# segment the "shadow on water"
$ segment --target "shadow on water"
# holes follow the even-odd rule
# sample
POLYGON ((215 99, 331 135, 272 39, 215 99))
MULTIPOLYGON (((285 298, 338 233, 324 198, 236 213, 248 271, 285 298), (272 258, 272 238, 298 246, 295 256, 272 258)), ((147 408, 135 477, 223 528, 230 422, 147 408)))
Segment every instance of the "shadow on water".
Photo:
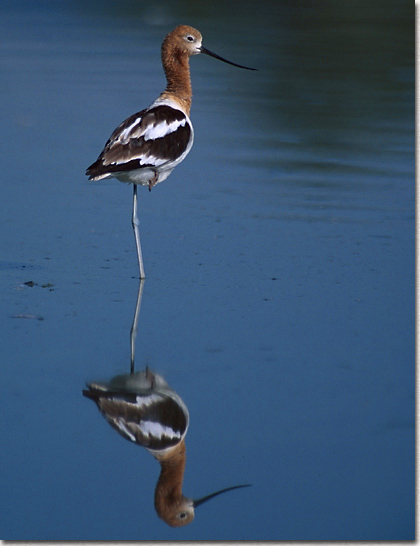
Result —
POLYGON ((182 495, 182 489, 186 460, 185 438, 189 427, 189 411, 181 398, 167 383, 161 375, 151 371, 148 367, 143 371, 135 372, 135 342, 137 335, 142 297, 145 280, 141 279, 139 285, 133 322, 130 333, 130 373, 116 376, 105 382, 90 382, 87 389, 83 391, 83 395, 93 400, 109 424, 124 438, 145 448, 160 462, 161 470, 154 494, 154 506, 159 517, 171 527, 185 526, 194 520, 196 508, 216 496, 234 489, 247 487, 251 484, 233 486, 222 489, 198 499, 192 499, 182 495))

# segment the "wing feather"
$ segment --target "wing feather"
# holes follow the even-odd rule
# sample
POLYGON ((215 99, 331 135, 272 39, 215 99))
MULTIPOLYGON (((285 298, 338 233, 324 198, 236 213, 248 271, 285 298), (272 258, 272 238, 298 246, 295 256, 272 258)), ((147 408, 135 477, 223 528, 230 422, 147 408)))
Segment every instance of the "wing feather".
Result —
POLYGON ((159 105, 132 115, 119 125, 112 134, 98 158, 87 170, 90 179, 102 178, 113 173, 145 168, 158 168, 175 161, 187 150, 192 134, 192 129, 188 118, 183 112, 167 105, 159 105))
POLYGON ((175 445, 179 442, 186 431, 188 424, 188 417, 176 401, 170 397, 162 394, 148 392, 144 394, 134 393, 109 392, 96 390, 91 385, 90 390, 83 391, 84 395, 94 400, 99 409, 110 425, 126 439, 149 449, 162 450, 175 445))

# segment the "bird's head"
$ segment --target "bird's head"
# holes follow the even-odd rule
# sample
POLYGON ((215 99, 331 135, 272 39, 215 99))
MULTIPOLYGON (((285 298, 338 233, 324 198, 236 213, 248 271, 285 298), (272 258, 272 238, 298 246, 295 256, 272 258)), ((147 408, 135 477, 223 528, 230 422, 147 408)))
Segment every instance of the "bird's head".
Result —
POLYGON ((189 524, 194 520, 195 514, 195 508, 203 504, 214 497, 231 490, 250 486, 250 484, 239 485, 226 488, 196 500, 182 496, 179 500, 161 507, 157 506, 156 507, 159 517, 169 525, 173 527, 181 527, 189 524))

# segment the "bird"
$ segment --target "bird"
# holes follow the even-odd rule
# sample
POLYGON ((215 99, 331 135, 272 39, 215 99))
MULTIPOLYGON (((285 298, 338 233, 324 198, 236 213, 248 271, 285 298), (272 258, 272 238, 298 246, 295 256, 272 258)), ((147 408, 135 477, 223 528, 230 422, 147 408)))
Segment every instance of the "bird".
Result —
POLYGON ((111 426, 124 438, 147 449, 160 464, 161 470, 155 490, 154 501, 155 510, 160 518, 171 527, 180 527, 189 524, 194 520, 196 508, 214 497, 228 491, 249 486, 249 484, 238 485, 225 488, 195 500, 184 496, 182 490, 186 459, 185 437, 189 426, 189 413, 185 404, 177 393, 170 387, 163 377, 146 367, 146 370, 117 376, 106 382, 93 382, 88 384, 88 389, 83 390, 83 395, 94 401, 102 414, 111 426))
POLYGON ((189 64, 189 57, 202 53, 234 66, 248 70, 256 69, 234 63, 210 51, 203 46, 201 33, 191 26, 179 25, 164 38, 161 49, 161 59, 167 82, 166 88, 149 107, 130 116, 117 127, 108 140, 98 158, 86 171, 89 180, 96 181, 104 179, 115 178, 122 182, 133 184, 133 205, 132 220, 141 279, 145 278, 145 273, 141 248, 138 208, 137 185, 147 186, 150 192, 156 184, 163 182, 170 175, 174 168, 182 162, 191 150, 194 139, 194 130, 189 116, 192 99, 192 91, 189 64))

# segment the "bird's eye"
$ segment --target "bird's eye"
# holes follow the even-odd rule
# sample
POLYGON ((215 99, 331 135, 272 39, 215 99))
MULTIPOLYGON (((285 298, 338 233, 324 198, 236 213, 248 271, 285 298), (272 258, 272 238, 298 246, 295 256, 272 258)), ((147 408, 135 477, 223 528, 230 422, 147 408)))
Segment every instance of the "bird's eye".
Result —
POLYGON ((185 513, 180 513, 179 516, 180 519, 185 519, 187 516, 187 514, 185 513))
POLYGON ((186 37, 187 41, 192 42, 194 42, 194 37, 191 35, 187 35, 186 37))

